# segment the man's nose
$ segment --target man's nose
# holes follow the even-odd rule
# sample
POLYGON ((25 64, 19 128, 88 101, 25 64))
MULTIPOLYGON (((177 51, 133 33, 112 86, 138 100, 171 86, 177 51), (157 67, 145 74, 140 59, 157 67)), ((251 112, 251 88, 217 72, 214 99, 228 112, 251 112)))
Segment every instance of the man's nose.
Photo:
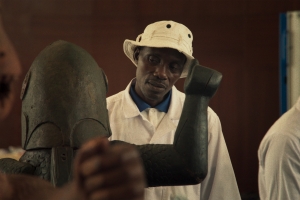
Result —
POLYGON ((154 76, 158 77, 160 79, 167 79, 167 66, 165 65, 160 65, 156 67, 154 74, 154 76))

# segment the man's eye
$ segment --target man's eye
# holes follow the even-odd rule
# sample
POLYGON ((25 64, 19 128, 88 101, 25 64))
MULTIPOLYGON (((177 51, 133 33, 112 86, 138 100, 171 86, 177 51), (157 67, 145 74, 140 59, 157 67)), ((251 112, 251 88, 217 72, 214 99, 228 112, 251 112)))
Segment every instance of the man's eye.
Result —
POLYGON ((169 68, 174 69, 178 69, 178 65, 174 64, 173 64, 169 66, 171 67, 169 68))
POLYGON ((170 67, 171 70, 177 70, 181 67, 177 64, 171 64, 170 67))
POLYGON ((183 66, 182 66, 177 63, 173 63, 169 65, 170 70, 172 73, 176 73, 180 72, 183 68, 183 66))
POLYGON ((159 59, 158 58, 153 56, 149 56, 149 62, 153 64, 158 64, 159 63, 159 59))

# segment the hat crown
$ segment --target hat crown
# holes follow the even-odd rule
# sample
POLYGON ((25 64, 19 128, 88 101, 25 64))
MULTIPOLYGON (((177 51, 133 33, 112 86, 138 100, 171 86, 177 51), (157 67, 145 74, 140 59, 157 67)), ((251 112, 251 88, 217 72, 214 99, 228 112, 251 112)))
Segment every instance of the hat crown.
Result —
POLYGON ((192 55, 193 51, 192 45, 193 37, 192 33, 185 25, 172 21, 159 21, 148 25, 144 30, 144 32, 137 37, 135 41, 126 39, 123 44, 123 49, 125 54, 132 62, 136 66, 138 66, 133 56, 136 46, 143 46, 157 48, 170 48, 175 49, 182 53, 186 56, 187 60, 185 64, 180 78, 183 78, 187 76, 188 72, 191 62, 194 58, 192 55))
POLYGON ((192 56, 193 50, 192 45, 193 37, 192 33, 187 27, 182 24, 172 21, 161 21, 150 24, 146 27, 143 33, 137 37, 136 42, 145 42, 152 43, 150 42, 156 43, 160 41, 164 41, 163 44, 167 41, 171 43, 174 43, 177 48, 180 52, 183 52, 192 56))

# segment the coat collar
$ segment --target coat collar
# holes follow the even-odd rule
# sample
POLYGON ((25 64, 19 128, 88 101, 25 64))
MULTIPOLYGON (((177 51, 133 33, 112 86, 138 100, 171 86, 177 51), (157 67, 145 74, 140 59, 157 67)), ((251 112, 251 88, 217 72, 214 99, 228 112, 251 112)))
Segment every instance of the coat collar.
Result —
MULTIPOLYGON (((141 99, 135 91, 134 86, 132 83, 130 89, 129 93, 131 97, 139 109, 140 113, 141 112, 149 108, 151 108, 151 106, 147 103, 141 99)), ((167 98, 165 99, 160 103, 157 106, 153 107, 160 111, 163 112, 167 113, 167 112, 169 108, 171 97, 172 90, 167 93, 167 98)))
MULTIPOLYGON (((135 77, 134 79, 132 79, 125 89, 122 103, 123 113, 126 119, 127 118, 131 118, 140 115, 140 112, 134 101, 132 99, 129 93, 131 85, 135 81, 135 77)), ((182 95, 176 88, 174 85, 172 88, 172 91, 171 100, 168 112, 168 113, 165 114, 168 115, 170 119, 175 120, 179 120, 179 119, 181 115, 183 105, 182 98, 178 97, 181 95, 182 95)))

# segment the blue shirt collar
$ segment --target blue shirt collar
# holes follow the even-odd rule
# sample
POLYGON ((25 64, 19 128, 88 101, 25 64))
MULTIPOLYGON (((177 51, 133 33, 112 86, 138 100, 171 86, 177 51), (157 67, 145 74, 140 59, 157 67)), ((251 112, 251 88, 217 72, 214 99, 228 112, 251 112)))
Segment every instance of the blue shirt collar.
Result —
MULTIPOLYGON (((136 84, 132 84, 129 92, 131 97, 137 106, 140 112, 141 112, 148 108, 151 108, 151 106, 142 100, 137 94, 134 89, 134 85, 136 84)), ((166 99, 156 106, 154 107, 157 109, 162 112, 166 112, 167 114, 170 103, 172 91, 171 89, 169 93, 168 91, 167 97, 166 99)))

